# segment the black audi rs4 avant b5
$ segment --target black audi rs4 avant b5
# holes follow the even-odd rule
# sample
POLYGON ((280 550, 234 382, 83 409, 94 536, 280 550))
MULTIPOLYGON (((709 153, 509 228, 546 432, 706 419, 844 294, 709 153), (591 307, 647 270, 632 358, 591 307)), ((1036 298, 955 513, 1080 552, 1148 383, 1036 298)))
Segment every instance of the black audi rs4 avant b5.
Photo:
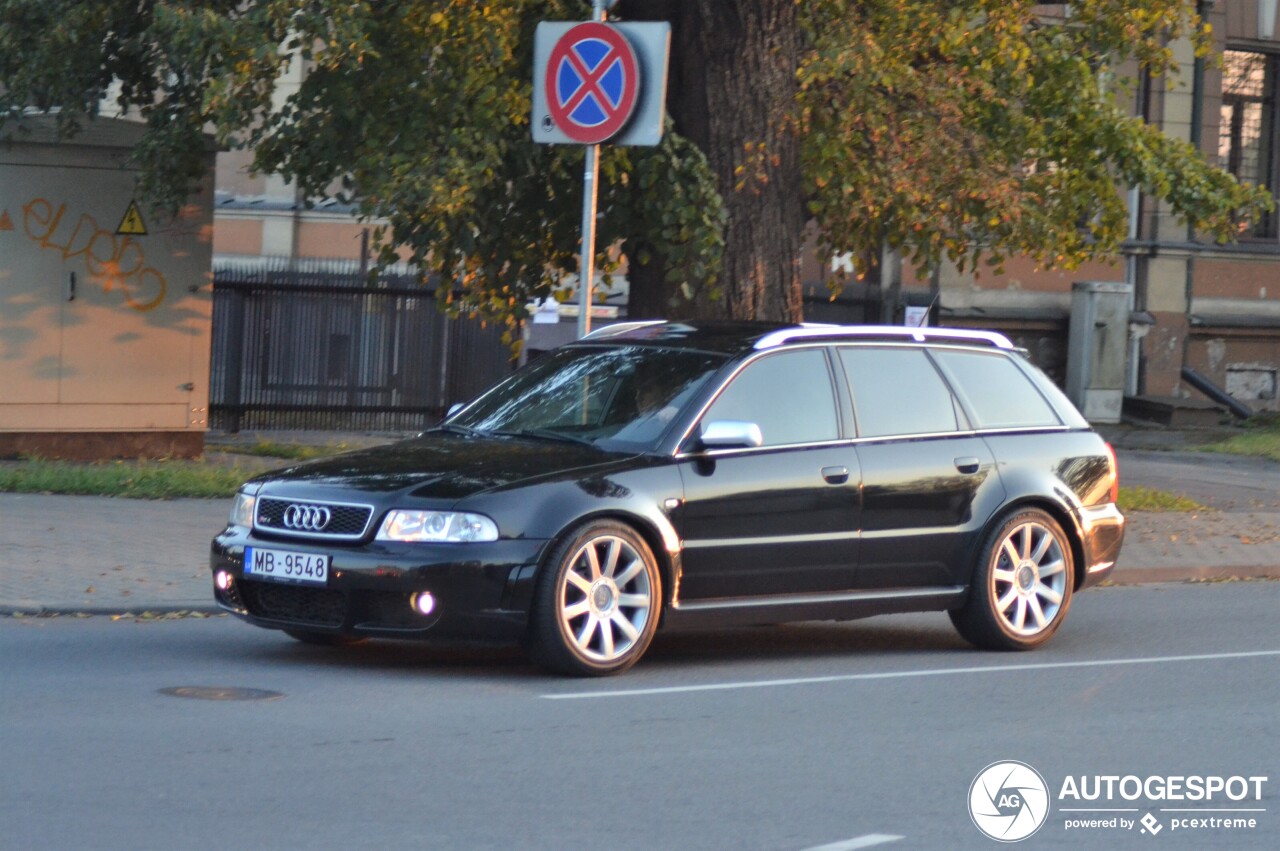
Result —
POLYGON ((657 629, 853 618, 892 612, 945 610, 963 637, 982 648, 1033 649, 1063 625, 1074 593, 1107 577, 1124 538, 1114 454, 1052 382, 1000 334, 956 329, 624 322, 544 355, 416 438, 260 475, 238 490, 226 529, 213 541, 211 563, 217 602, 249 622, 313 643, 341 644, 369 637, 518 640, 545 667, 564 674, 599 675, 626 670, 644 654, 657 629))

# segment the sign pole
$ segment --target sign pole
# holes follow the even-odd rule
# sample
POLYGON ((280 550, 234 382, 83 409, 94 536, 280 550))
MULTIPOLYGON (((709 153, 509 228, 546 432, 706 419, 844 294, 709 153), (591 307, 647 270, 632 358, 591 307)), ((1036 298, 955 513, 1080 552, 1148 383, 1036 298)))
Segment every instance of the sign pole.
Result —
MULTIPOLYGON (((578 338, 586 336, 591 331, 591 310, 594 270, 595 231, 597 207, 597 181, 599 172, 598 153, 598 143, 586 146, 583 182, 584 190, 582 225, 582 245, 580 262, 578 338)), ((604 0, 593 0, 592 21, 605 20, 604 0)))
POLYGON ((580 263, 578 337, 585 337, 591 330, 590 308, 592 299, 594 268, 595 226, 597 207, 597 194, 596 181, 599 173, 598 152, 598 145, 587 145, 586 150, 586 158, 583 178, 584 192, 582 223, 582 243, 580 263))

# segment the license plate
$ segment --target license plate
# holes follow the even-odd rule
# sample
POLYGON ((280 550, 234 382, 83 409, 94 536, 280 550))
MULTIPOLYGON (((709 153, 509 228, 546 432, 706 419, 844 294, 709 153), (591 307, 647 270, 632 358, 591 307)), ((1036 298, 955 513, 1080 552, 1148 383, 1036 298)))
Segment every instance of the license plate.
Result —
POLYGON ((327 584, 330 559, 328 555, 301 553, 283 550, 245 547, 244 573, 246 577, 277 582, 323 586, 327 584))

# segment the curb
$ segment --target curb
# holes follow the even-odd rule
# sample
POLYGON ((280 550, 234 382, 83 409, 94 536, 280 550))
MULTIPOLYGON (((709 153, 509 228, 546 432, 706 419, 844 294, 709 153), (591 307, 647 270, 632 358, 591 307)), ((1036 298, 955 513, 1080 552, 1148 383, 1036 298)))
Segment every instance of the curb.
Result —
POLYGON ((1260 566, 1210 566, 1187 568, 1129 568, 1122 571, 1115 571, 1099 587, 1127 586, 1163 583, 1212 582, 1274 580, 1280 579, 1280 565, 1264 565, 1260 566))
POLYGON ((139 617, 147 615, 160 616, 196 615, 208 616, 230 614, 215 604, 203 603, 186 605, 170 603, 125 607, 82 606, 57 604, 37 605, 28 603, 12 604, 0 601, 0 618, 31 618, 69 616, 98 616, 139 617))

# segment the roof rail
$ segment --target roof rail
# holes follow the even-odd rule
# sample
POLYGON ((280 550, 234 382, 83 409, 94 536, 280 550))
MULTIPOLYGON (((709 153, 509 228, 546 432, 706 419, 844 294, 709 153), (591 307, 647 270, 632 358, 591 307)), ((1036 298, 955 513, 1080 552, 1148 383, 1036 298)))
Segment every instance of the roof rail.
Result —
POLYGON ((860 326, 804 326, 775 331, 760 338, 754 345, 756 350, 775 347, 797 339, 851 339, 855 338, 922 342, 933 341, 947 341, 991 346, 999 349, 1016 350, 1014 344, 1005 336, 996 332, 957 328, 915 327, 880 325, 864 325, 860 326))
POLYGON ((665 324, 666 320, 658 319, 656 320, 648 320, 621 322, 603 326, 592 331, 580 339, 602 339, 621 335, 648 326, 665 324))

